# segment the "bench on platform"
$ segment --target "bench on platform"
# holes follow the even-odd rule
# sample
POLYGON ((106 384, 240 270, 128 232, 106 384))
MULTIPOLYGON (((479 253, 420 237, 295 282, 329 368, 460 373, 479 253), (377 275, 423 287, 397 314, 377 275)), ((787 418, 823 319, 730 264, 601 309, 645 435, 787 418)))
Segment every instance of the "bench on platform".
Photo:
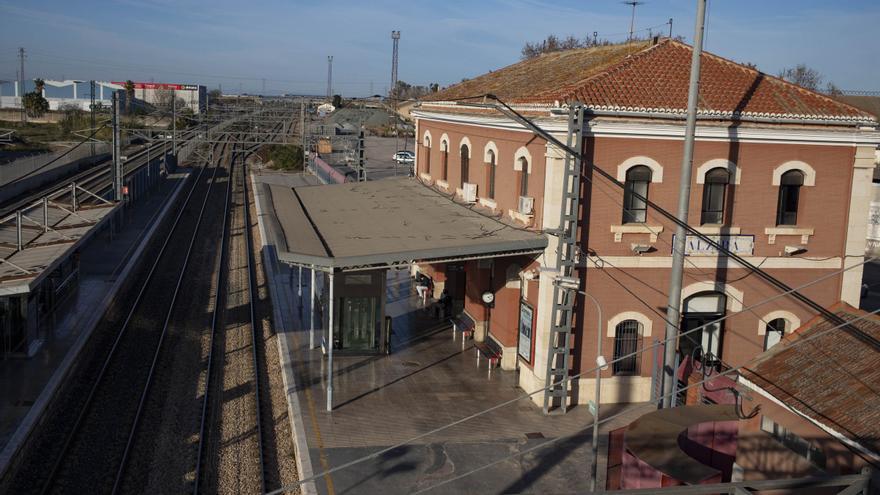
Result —
POLYGON ((468 338, 473 338, 475 327, 475 322, 467 313, 463 312, 459 316, 450 319, 453 330, 453 341, 455 341, 458 333, 462 333, 462 350, 464 349, 466 340, 468 338))
POLYGON ((503 351, 500 345, 493 339, 487 335, 485 341, 475 343, 477 362, 477 366, 479 366, 481 356, 487 358, 489 363, 488 369, 490 377, 492 369, 499 366, 503 351))

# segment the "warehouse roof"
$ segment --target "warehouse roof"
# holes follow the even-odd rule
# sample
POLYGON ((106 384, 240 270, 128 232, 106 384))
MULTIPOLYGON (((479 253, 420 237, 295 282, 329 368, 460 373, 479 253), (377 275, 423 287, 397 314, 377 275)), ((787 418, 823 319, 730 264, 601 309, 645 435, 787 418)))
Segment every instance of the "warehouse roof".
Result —
POLYGON ((783 341, 757 357, 741 373, 742 377, 794 410, 870 450, 876 456, 880 456, 880 371, 880 349, 866 343, 861 334, 880 340, 880 318, 842 304, 835 314, 848 321, 861 318, 851 324, 856 330, 834 329, 834 324, 823 317, 816 317, 785 337, 783 341))
MULTIPOLYGON (((508 103, 548 105, 577 101, 596 111, 640 111, 684 114, 686 110, 692 46, 670 39, 663 39, 657 43, 641 42, 569 50, 544 54, 457 84, 424 98, 433 101, 452 101, 492 93, 508 103)), ((850 105, 710 53, 703 51, 698 109, 700 114, 722 118, 741 117, 781 117, 808 120, 834 120, 860 122, 876 122, 874 116, 850 105)))
POLYGON ((257 194, 264 221, 270 223, 275 236, 269 240, 275 244, 279 260, 293 264, 315 266, 321 269, 352 270, 362 268, 389 266, 417 261, 461 260, 496 256, 541 253, 547 244, 546 238, 541 234, 500 222, 453 201, 413 179, 392 179, 379 181, 316 186, 289 187, 273 184, 260 184, 257 194))

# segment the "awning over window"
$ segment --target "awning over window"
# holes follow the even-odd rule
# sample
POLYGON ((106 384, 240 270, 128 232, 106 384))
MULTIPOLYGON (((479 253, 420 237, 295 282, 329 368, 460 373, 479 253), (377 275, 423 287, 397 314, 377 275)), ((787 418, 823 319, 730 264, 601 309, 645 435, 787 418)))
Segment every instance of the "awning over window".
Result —
POLYGON ((395 266, 413 262, 439 262, 542 253, 548 242, 544 235, 505 223, 450 199, 412 179, 387 180, 333 185, 292 187, 282 185, 257 183, 257 200, 269 243, 274 244, 279 260, 290 264, 313 267, 327 271, 334 270, 345 271, 395 266))

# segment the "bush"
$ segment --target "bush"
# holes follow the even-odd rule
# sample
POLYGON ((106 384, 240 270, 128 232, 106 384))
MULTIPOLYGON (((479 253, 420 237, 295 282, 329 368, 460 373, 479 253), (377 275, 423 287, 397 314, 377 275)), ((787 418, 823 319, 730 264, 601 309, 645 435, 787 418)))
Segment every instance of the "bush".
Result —
POLYGON ((303 170, 303 154, 302 147, 297 145, 271 145, 268 150, 268 157, 273 163, 273 168, 282 170, 299 171, 303 170))

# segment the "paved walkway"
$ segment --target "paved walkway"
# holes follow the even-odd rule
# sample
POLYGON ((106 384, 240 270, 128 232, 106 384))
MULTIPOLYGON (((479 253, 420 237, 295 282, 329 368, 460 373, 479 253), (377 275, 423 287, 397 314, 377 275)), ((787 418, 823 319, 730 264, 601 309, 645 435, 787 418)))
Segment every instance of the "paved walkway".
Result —
POLYGON ((28 415, 34 405, 44 403, 48 397, 43 392, 48 384, 57 382, 56 373, 66 360, 84 332, 90 331, 97 310, 105 299, 134 251, 141 243, 143 234, 184 178, 181 173, 170 177, 150 196, 129 210, 120 230, 111 236, 106 230, 92 239, 81 249, 79 286, 52 314, 45 316, 41 324, 40 334, 43 344, 39 351, 31 359, 20 359, 0 360, 0 449, 3 453, 0 457, 0 465, 8 453, 7 444, 28 415))
MULTIPOLYGON (((302 301, 297 299, 296 268, 290 274, 285 266, 277 280, 293 283, 287 290, 294 298, 294 305, 281 305, 303 317, 293 319, 295 328, 285 334, 296 379, 296 393, 312 467, 316 473, 372 453, 525 394, 516 385, 516 373, 494 369, 490 377, 485 359, 478 367, 472 342, 453 341, 450 327, 430 317, 419 305, 406 270, 388 272, 388 315, 393 317, 392 355, 386 356, 334 356, 334 412, 326 412, 327 367, 320 350, 309 350, 309 272, 303 269, 302 301)), ((524 399, 364 462, 321 478, 317 483, 318 493, 412 493, 558 437, 571 436, 534 452, 506 459, 484 470, 438 488, 431 493, 494 493, 584 491, 589 488, 591 417, 586 407, 576 407, 564 416, 545 416, 530 400, 524 399)), ((639 409, 633 406, 603 407, 603 417, 622 411, 630 411, 602 427, 603 432, 622 426, 638 416, 639 409)))

